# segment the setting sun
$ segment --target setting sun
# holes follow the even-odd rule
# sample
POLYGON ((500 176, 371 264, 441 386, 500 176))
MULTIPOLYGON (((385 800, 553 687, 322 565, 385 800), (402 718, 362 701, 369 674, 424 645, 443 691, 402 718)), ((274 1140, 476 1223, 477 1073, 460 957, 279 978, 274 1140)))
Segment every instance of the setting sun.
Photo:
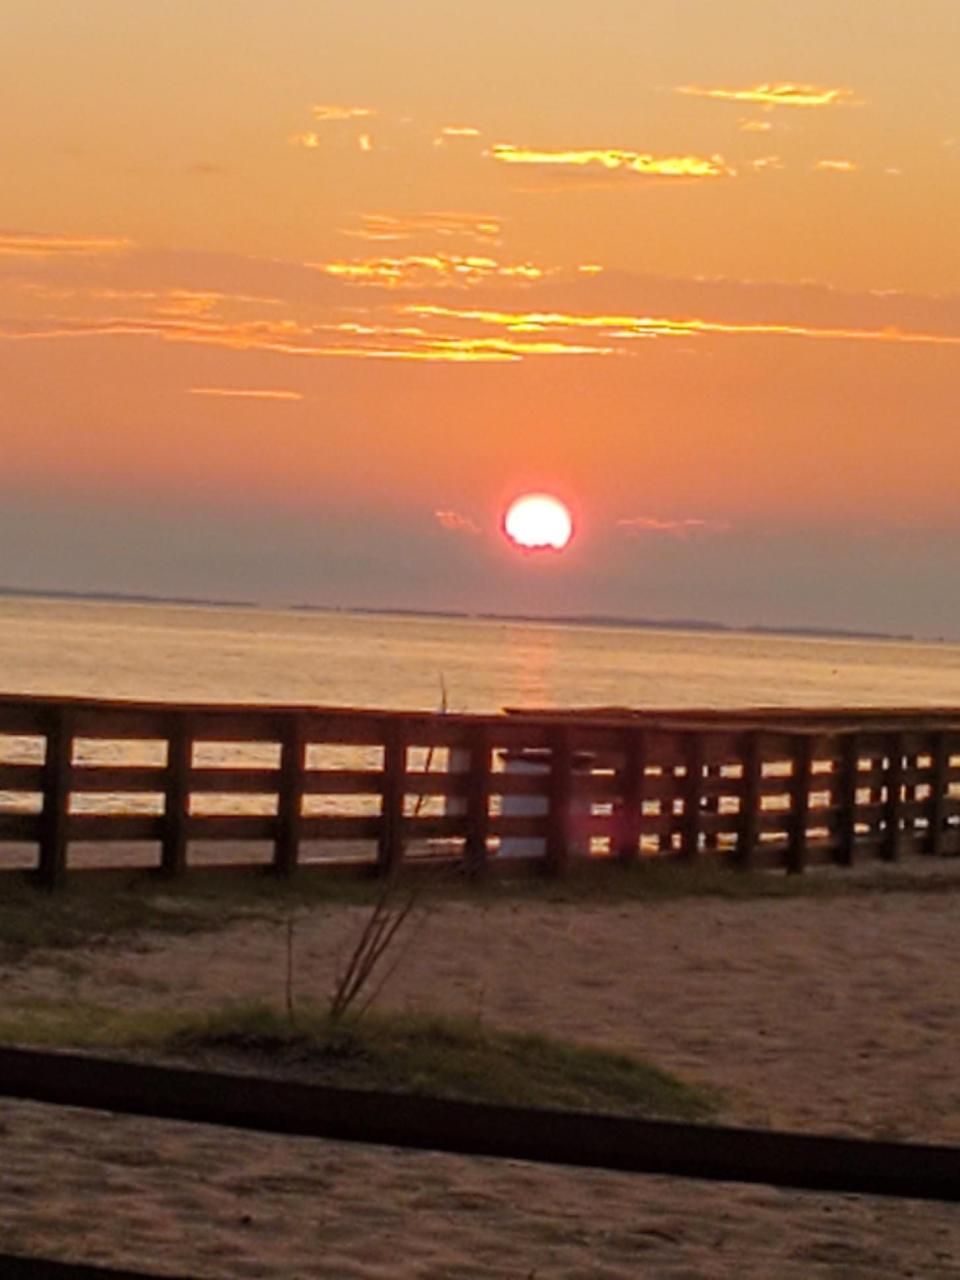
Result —
POLYGON ((548 494, 529 494, 518 498, 510 504, 504 515, 503 522, 504 534, 517 546, 527 551, 544 550, 562 551, 567 545, 573 533, 573 522, 569 509, 558 499, 548 494))

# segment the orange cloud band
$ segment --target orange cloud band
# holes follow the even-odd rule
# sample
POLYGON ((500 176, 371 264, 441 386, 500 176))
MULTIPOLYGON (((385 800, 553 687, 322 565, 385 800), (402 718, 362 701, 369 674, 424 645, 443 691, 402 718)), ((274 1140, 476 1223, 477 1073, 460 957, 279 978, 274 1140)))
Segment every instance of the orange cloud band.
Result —
POLYGON ((117 238, 73 237, 58 235, 0 232, 0 255, 18 255, 34 257, 59 256, 80 256, 116 253, 127 251, 133 247, 133 241, 117 238))
POLYGON ((851 102, 854 92, 848 88, 826 88, 818 86, 787 83, 769 83, 741 89, 689 85, 676 87, 676 93, 719 100, 775 106, 800 107, 820 107, 838 105, 851 102))
POLYGON ((695 336, 701 334, 776 336, 948 346, 960 346, 960 335, 913 332, 889 328, 879 329, 806 326, 798 324, 725 322, 691 318, 648 317, 631 315, 591 315, 548 312, 507 312, 449 308, 431 304, 404 307, 405 314, 464 320, 504 327, 513 332, 529 332, 571 329, 594 329, 604 331, 611 337, 650 337, 695 336))
POLYGON ((709 178, 733 175, 733 170, 728 167, 722 157, 673 156, 657 157, 650 154, 618 149, 593 149, 550 151, 521 148, 510 144, 496 144, 489 153, 495 161, 516 165, 538 165, 576 167, 598 166, 610 171, 624 170, 644 176, 679 178, 709 178))

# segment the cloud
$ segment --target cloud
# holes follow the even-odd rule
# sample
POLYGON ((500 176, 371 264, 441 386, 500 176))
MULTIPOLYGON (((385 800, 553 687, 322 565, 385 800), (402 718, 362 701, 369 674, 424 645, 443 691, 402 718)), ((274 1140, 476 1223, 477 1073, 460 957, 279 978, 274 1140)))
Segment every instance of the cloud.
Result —
POLYGON ((206 397, 248 399, 262 401, 294 402, 303 400, 304 396, 298 392, 290 390, 211 387, 193 387, 186 390, 187 394, 206 397))
POLYGON ((478 525, 470 518, 450 509, 438 509, 433 512, 435 518, 442 528, 448 531, 459 533, 465 533, 473 535, 479 535, 481 531, 478 525))
POLYGON ((651 535, 665 535, 683 539, 695 536, 714 534, 728 531, 731 527, 728 522, 689 517, 676 519, 647 516, 631 516, 617 519, 615 523, 618 529, 628 537, 641 537, 651 535))
POLYGON ((426 283, 473 285, 492 278, 532 281, 541 279, 554 270, 529 263, 502 264, 491 258, 438 253, 427 255, 387 256, 305 264, 326 274, 355 283, 408 287, 426 283))
POLYGON ((636 356, 650 342, 708 355, 720 341, 804 340, 960 348, 960 297, 842 291, 822 286, 709 278, 683 279, 517 263, 478 249, 475 254, 447 252, 372 254, 314 264, 243 258, 236 255, 137 251, 92 259, 65 253, 30 270, 27 258, 0 259, 0 337, 10 342, 187 343, 237 353, 237 361, 208 383, 191 375, 182 384, 212 394, 284 387, 285 378, 269 376, 243 353, 265 353, 309 359, 403 361, 460 364, 636 356))
POLYGON ((369 213, 360 215, 358 227, 341 229, 344 235, 376 242, 392 242, 408 240, 422 235, 467 238, 485 241, 496 240, 501 233, 503 220, 496 215, 443 211, 414 214, 369 213))
POLYGON ((701 178, 731 176, 734 172, 721 157, 674 156, 656 157, 650 154, 618 149, 593 149, 550 151, 525 149, 509 144, 496 144, 488 154, 497 162, 515 165, 557 166, 579 168, 597 166, 609 171, 622 170, 648 177, 701 178))
POLYGON ((255 351, 314 358, 367 359, 451 363, 492 362, 516 362, 526 357, 612 355, 613 348, 590 346, 559 340, 526 340, 497 336, 469 336, 430 332, 414 327, 398 327, 350 323, 303 326, 293 321, 230 323, 207 320, 168 320, 145 317, 80 321, 71 319, 45 324, 10 322, 0 326, 0 340, 29 341, 116 337, 148 337, 168 342, 210 346, 244 352, 255 351))
POLYGON ((766 120, 744 119, 739 124, 740 130, 746 132, 767 132, 773 129, 772 123, 766 120))
POLYGON ((828 172, 854 172, 858 167, 854 162, 844 159, 822 159, 816 161, 813 167, 815 171, 828 172))
POLYGON ((291 135, 288 140, 289 145, 299 147, 306 149, 318 149, 321 145, 321 140, 320 135, 315 132, 309 131, 291 135))
POLYGON ((809 108, 850 104, 853 100, 853 91, 847 87, 829 88, 805 84, 783 83, 767 83, 745 88, 710 87, 693 85, 680 86, 675 89, 677 93, 719 100, 757 104, 768 106, 805 107, 809 108))
POLYGON ((760 336, 878 342, 917 345, 960 346, 960 334, 904 331, 893 327, 882 328, 819 326, 814 324, 766 322, 738 322, 686 317, 562 313, 552 312, 509 312, 490 310, 448 308, 434 304, 404 306, 401 311, 410 315, 475 321, 490 326, 503 327, 513 333, 599 330, 609 339, 696 337, 701 335, 760 336))
POLYGON ((443 126, 440 131, 441 137, 460 138, 475 138, 481 136, 481 131, 471 126, 443 126))
POLYGON ((312 108, 313 117, 320 122, 339 121, 344 121, 373 118, 378 114, 374 108, 333 104, 315 104, 312 108))
POLYGON ((133 249, 133 242, 123 238, 83 237, 38 233, 0 232, 0 255, 36 257, 81 256, 122 253, 133 249))

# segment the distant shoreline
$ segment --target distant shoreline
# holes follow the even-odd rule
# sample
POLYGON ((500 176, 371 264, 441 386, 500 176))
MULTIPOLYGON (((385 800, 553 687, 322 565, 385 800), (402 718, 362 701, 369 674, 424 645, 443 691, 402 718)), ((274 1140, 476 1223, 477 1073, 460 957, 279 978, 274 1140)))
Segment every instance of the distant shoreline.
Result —
POLYGON ((758 623, 735 625, 707 619, 650 619, 616 615, 570 614, 555 615, 426 609, 397 606, 328 605, 305 603, 278 604, 239 598, 204 598, 121 592, 23 588, 0 585, 0 599, 14 599, 123 604, 162 605, 178 607, 253 610, 422 619, 511 623, 515 622, 559 626, 730 634, 754 634, 763 636, 933 644, 950 643, 947 638, 921 639, 911 634, 854 629, 807 626, 782 626, 758 623))

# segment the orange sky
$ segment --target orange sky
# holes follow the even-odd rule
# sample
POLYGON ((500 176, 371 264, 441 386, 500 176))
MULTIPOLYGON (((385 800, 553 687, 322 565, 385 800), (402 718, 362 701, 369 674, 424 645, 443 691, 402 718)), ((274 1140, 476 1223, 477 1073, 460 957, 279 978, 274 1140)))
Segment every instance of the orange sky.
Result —
POLYGON ((251 1, 7 0, 0 58, 3 187, 0 196, 0 520, 6 585, 160 591, 284 600, 720 617, 725 621, 867 626, 960 636, 960 606, 949 598, 957 566, 960 372, 960 88, 954 65, 960 30, 957 0, 682 0, 652 6, 629 0, 494 0, 482 6, 432 1, 251 1), (551 567, 516 562, 496 533, 502 502, 522 488, 556 489, 577 508, 576 548, 551 567))

